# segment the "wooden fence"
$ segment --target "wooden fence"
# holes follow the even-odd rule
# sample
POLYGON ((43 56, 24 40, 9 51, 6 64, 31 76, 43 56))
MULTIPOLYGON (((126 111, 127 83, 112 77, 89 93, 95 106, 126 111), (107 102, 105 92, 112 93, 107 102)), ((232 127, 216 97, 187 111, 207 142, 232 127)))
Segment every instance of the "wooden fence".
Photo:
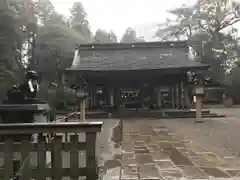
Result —
POLYGON ((37 180, 44 180, 48 177, 50 177, 54 180, 59 180, 63 177, 69 177, 73 180, 77 179, 81 176, 85 176, 87 180, 96 180, 98 176, 97 167, 97 161, 95 151, 96 134, 101 131, 102 122, 71 122, 67 123, 46 123, 14 124, 0 124, 0 136, 5 136, 5 141, 0 144, 0 150, 4 152, 4 164, 0 171, 0 179, 9 180, 16 174, 20 176, 15 179, 24 180, 29 180, 34 177, 37 180), (21 142, 14 142, 11 135, 27 135, 29 134, 37 134, 35 141, 24 140, 21 142), (62 151, 66 151, 70 152, 70 168, 63 168, 62 165, 63 164, 62 151), (79 152, 84 150, 86 151, 86 166, 82 168, 79 168, 79 152), (30 152, 37 152, 37 167, 33 168, 29 160, 30 152), (20 152, 20 169, 15 170, 14 163, 14 152, 20 152), (46 167, 46 152, 51 150, 51 168, 46 167), (70 141, 63 142, 62 134, 71 133, 70 137, 70 141), (78 133, 85 133, 85 142, 79 142, 78 133), (50 140, 47 138, 46 134, 54 134, 50 140))

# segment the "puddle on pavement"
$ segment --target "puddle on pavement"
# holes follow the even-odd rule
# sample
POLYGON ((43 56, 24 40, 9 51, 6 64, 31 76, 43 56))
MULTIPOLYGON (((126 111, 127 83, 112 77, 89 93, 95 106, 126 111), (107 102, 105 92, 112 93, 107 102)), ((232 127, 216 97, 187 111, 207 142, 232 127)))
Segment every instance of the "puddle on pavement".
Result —
POLYGON ((111 140, 115 143, 114 146, 115 148, 119 148, 121 144, 122 140, 122 131, 121 122, 119 121, 117 125, 117 126, 114 127, 112 131, 112 136, 111 140))
POLYGON ((112 134, 110 138, 111 143, 109 144, 113 144, 112 155, 111 159, 105 160, 103 166, 100 166, 98 169, 99 175, 99 179, 102 180, 107 180, 111 177, 119 177, 121 169, 121 157, 120 150, 118 153, 118 149, 120 148, 122 140, 122 129, 120 120, 114 128, 113 126, 112 133, 112 134))
MULTIPOLYGON (((173 146, 174 144, 175 143, 171 143, 171 141, 173 138, 165 132, 161 133, 158 134, 162 134, 160 135, 164 134, 164 136, 168 138, 164 139, 165 140, 167 140, 167 142, 161 142, 159 143, 160 147, 161 148, 162 148, 164 153, 168 155, 174 164, 179 165, 193 165, 193 164, 189 159, 189 158, 184 155, 180 152, 173 146), (169 139, 170 141, 168 141, 169 139)), ((180 145, 184 147, 184 142, 183 144, 180 145)))
POLYGON ((139 175, 140 179, 160 179, 160 175, 157 168, 153 165, 140 165, 138 169, 139 171, 139 175))
POLYGON ((240 177, 240 169, 233 169, 231 170, 227 170, 225 171, 233 177, 240 177))
POLYGON ((172 147, 170 148, 164 148, 163 151, 165 153, 169 156, 173 163, 178 166, 179 165, 185 165, 185 166, 189 165, 193 165, 192 161, 189 160, 189 158, 180 153, 177 149, 176 151, 176 148, 172 147))
POLYGON ((185 175, 186 178, 191 179, 208 179, 207 174, 206 176, 206 172, 205 174, 204 171, 196 167, 192 166, 180 166, 180 167, 183 171, 185 175))
POLYGON ((175 164, 172 163, 172 161, 166 160, 162 160, 160 161, 156 161, 156 166, 157 164, 158 169, 169 169, 176 168, 175 164))
MULTIPOLYGON (((223 170, 215 167, 222 166, 221 160, 218 156, 214 154, 207 151, 206 149, 199 146, 195 146, 192 148, 191 140, 185 140, 184 137, 179 136, 178 134, 172 133, 164 126, 159 126, 157 127, 153 127, 156 135, 150 131, 134 131, 135 135, 131 136, 131 140, 133 145, 133 149, 135 153, 138 166, 146 165, 150 166, 155 164, 161 176, 167 179, 178 179, 182 177, 182 173, 184 172, 185 176, 189 178, 201 178, 208 179, 208 177, 221 178, 227 178, 233 176, 239 176, 240 170, 229 170, 229 173, 227 170, 223 171, 223 170), (141 135, 136 136, 140 132, 141 135)), ((148 177, 152 177, 147 173, 142 171, 142 175, 148 175, 148 177)), ((145 170, 145 168, 141 170, 145 170)), ((135 178, 135 171, 134 176, 135 178)))
POLYGON ((108 179, 108 176, 119 176, 120 172, 121 163, 120 162, 121 156, 117 154, 118 155, 114 155, 114 158, 112 160, 108 160, 104 162, 104 165, 99 167, 98 169, 99 175, 99 179, 102 180, 108 179))
POLYGON ((138 164, 143 164, 141 165, 146 164, 152 164, 153 162, 152 156, 149 154, 136 154, 136 162, 137 160, 138 164))
POLYGON ((211 176, 215 178, 226 178, 230 177, 230 175, 223 171, 217 168, 209 168, 201 167, 202 170, 209 176, 211 176))
POLYGON ((183 176, 180 170, 176 168, 176 169, 167 170, 159 171, 162 178, 163 176, 165 180, 170 180, 181 179, 183 176))

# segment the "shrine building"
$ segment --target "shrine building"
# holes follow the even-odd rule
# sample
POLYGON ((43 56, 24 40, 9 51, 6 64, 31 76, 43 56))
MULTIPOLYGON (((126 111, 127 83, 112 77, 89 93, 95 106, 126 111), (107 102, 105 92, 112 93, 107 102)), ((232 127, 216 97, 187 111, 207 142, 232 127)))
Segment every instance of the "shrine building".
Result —
POLYGON ((86 101, 86 107, 90 109, 99 109, 106 105, 119 109, 136 108, 153 108, 182 109, 189 108, 191 101, 191 94, 192 86, 188 80, 188 72, 202 72, 207 70, 209 66, 196 61, 191 55, 188 45, 186 41, 178 42, 146 42, 103 44, 82 44, 78 46, 75 55, 72 66, 65 70, 65 75, 80 81, 83 79, 87 82, 87 87, 88 97, 86 101))

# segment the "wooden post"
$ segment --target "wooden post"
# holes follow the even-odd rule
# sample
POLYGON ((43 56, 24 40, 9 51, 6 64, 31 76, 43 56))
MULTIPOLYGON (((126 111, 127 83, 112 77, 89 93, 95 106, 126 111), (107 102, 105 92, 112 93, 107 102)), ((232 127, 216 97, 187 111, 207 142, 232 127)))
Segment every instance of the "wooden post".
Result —
POLYGON ((96 140, 96 133, 88 132, 86 134, 86 180, 97 180, 98 178, 98 174, 97 170, 98 166, 97 167, 97 162, 95 154, 96 140))
POLYGON ((4 180, 6 180, 11 179, 14 172, 14 169, 13 164, 14 166, 13 157, 14 157, 13 152, 13 142, 12 138, 8 137, 5 141, 4 152, 4 180))
POLYGON ((181 101, 180 99, 181 103, 181 108, 184 109, 185 105, 184 92, 184 85, 183 81, 181 81, 180 86, 180 97, 181 101))
POLYGON ((175 95, 176 108, 179 108, 179 91, 178 84, 176 84, 175 92, 176 96, 175 95))
POLYGON ((13 175, 12 179, 17 180, 21 179, 18 177, 20 177, 19 172, 21 166, 20 163, 21 165, 20 160, 13 160, 13 175))
POLYGON ((203 122, 202 115, 202 96, 200 95, 196 95, 196 104, 195 102, 196 108, 196 123, 200 123, 203 122))
POLYGON ((109 96, 110 94, 110 103, 111 107, 114 107, 115 102, 114 101, 114 88, 111 88, 110 91, 109 96))
POLYGON ((96 90, 94 86, 93 93, 93 99, 92 104, 93 102, 92 107, 93 108, 97 107, 96 106, 96 90))
POLYGON ((53 140, 53 146, 52 146, 53 148, 51 154, 53 162, 52 160, 51 162, 53 174, 52 179, 54 180, 58 180, 62 178, 61 173, 60 173, 62 170, 62 137, 60 136, 55 136, 55 138, 53 140))
POLYGON ((78 179, 79 177, 78 178, 79 162, 79 157, 78 140, 78 135, 71 135, 70 138, 70 143, 71 141, 70 146, 70 169, 71 179, 78 179))
POLYGON ((174 93, 175 95, 174 88, 175 87, 170 88, 172 89, 171 94, 172 92, 172 107, 174 110, 175 106, 175 97, 174 93))
POLYGON ((188 86, 184 86, 184 97, 185 103, 185 107, 189 108, 190 106, 190 102, 189 93, 188 86))
POLYGON ((85 123, 85 101, 86 103, 85 99, 82 99, 80 102, 80 121, 84 121, 85 123))
POLYGON ((161 89, 159 86, 157 89, 156 95, 157 93, 157 104, 159 108, 162 108, 163 107, 162 100, 161 89))
POLYGON ((82 113, 83 115, 82 116, 84 123, 85 121, 85 117, 86 103, 86 98, 85 100, 84 98, 83 102, 82 106, 83 104, 82 113))
POLYGON ((195 97, 196 113, 196 123, 198 123, 203 122, 202 117, 202 101, 204 93, 204 88, 201 86, 197 86, 195 90, 195 97))

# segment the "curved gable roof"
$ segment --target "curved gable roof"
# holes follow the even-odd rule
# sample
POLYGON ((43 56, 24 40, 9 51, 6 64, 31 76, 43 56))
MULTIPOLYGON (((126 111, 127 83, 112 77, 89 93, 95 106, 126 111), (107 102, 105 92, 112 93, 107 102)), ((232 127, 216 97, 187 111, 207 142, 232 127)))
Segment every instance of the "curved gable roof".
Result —
POLYGON ((101 44, 87 44, 79 45, 80 57, 80 63, 76 64, 66 70, 87 71, 105 71, 138 70, 153 70, 175 68, 187 68, 204 67, 208 66, 189 58, 188 47, 186 41, 180 42, 152 42, 130 43, 101 44))

